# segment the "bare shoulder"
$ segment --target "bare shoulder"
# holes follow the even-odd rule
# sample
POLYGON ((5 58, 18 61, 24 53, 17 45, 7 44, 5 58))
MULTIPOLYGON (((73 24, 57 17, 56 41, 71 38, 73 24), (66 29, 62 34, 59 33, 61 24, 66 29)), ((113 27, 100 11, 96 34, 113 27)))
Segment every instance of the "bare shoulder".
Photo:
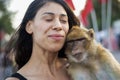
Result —
POLYGON ((10 78, 6 78, 5 80, 19 80, 19 79, 12 77, 8 77, 10 78))

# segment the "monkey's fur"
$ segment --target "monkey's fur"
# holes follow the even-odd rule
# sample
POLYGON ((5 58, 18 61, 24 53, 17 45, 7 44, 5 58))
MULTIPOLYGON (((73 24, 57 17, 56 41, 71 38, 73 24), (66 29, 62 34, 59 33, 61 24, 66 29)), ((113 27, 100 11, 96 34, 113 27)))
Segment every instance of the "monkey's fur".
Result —
POLYGON ((66 48, 65 52, 68 58, 68 60, 70 64, 68 68, 68 72, 71 76, 73 80, 120 80, 120 65, 110 52, 110 51, 106 49, 99 43, 97 43, 94 37, 94 33, 93 29, 86 29, 81 27, 75 26, 70 30, 70 32, 68 34, 66 44, 66 48))

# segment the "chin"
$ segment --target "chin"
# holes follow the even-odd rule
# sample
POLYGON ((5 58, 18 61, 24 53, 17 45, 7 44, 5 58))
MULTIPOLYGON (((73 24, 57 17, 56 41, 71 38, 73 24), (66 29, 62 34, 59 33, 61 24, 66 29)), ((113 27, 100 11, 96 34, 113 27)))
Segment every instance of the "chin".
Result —
POLYGON ((49 51, 53 52, 57 52, 62 48, 60 47, 53 47, 55 48, 50 48, 50 50, 49 51))
POLYGON ((61 43, 56 43, 58 44, 49 45, 49 50, 53 52, 57 52, 61 50, 63 46, 63 43, 59 44, 61 43))

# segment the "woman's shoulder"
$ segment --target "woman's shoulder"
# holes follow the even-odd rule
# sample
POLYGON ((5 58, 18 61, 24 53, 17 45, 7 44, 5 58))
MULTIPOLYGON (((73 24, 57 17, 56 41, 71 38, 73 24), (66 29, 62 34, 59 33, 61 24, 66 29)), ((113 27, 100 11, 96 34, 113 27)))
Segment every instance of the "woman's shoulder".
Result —
POLYGON ((10 77, 8 78, 4 79, 6 80, 20 80, 18 78, 10 77))

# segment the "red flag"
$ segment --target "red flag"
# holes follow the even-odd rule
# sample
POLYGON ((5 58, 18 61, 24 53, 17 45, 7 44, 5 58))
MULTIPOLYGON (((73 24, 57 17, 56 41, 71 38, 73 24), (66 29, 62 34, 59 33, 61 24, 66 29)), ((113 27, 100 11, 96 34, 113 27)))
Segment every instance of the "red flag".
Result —
POLYGON ((87 16, 84 10, 80 12, 82 13, 81 14, 80 19, 85 27, 86 26, 89 24, 87 18, 87 16))
POLYGON ((66 3, 74 10, 75 10, 75 8, 73 4, 72 0, 65 0, 66 3))
POLYGON ((87 0, 86 3, 85 7, 81 13, 81 19, 84 25, 87 26, 88 25, 87 18, 88 14, 93 10, 93 7, 92 0, 87 0))

